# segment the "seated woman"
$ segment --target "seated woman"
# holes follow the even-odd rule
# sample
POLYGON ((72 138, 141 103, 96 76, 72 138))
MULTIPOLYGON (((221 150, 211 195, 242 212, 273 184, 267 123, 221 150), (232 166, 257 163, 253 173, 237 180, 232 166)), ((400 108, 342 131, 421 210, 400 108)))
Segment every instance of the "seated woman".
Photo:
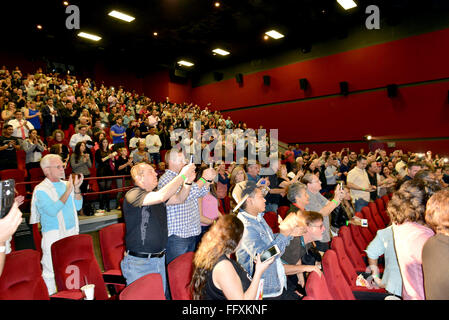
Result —
POLYGON ((234 260, 231 259, 231 254, 234 253, 240 242, 244 231, 243 223, 233 214, 220 217, 217 221, 204 236, 194 256, 194 270, 191 285, 194 300, 253 300, 258 299, 257 293, 261 277, 264 272, 274 260, 274 258, 261 262, 259 254, 255 260, 256 264, 254 274, 252 280, 245 270, 234 260))
POLYGON ((331 213, 331 233, 335 236, 337 236, 340 227, 351 224, 358 226, 361 226, 361 219, 355 215, 355 209, 353 205, 351 196, 349 188, 346 186, 344 186, 344 197, 341 202, 340 205, 335 208, 331 213))

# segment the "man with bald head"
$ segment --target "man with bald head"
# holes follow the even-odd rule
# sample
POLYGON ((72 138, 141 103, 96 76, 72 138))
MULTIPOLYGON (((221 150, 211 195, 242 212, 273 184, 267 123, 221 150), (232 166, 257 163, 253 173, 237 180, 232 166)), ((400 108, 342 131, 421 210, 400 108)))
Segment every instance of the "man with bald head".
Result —
POLYGON ((165 267, 165 255, 168 235, 167 226, 167 212, 166 205, 172 205, 184 202, 190 191, 191 186, 195 176, 195 164, 184 166, 176 176, 162 188, 157 191, 152 191, 158 186, 157 175, 152 166, 146 163, 140 163, 132 167, 131 174, 135 187, 126 193, 123 205, 123 210, 126 227, 125 245, 126 249, 125 256, 121 262, 121 269, 128 285, 140 278, 150 273, 157 273, 161 275, 165 292, 167 292, 167 285, 165 267))

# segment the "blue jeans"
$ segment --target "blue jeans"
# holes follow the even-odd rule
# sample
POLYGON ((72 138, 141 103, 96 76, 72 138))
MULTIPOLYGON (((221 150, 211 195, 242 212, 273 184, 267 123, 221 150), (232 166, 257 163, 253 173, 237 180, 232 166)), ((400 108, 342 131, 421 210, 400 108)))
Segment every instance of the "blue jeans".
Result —
POLYGON ((121 262, 121 267, 122 273, 126 280, 127 285, 129 285, 136 280, 148 274, 153 273, 157 273, 161 275, 163 284, 164 292, 167 293, 167 283, 165 265, 165 256, 158 258, 142 258, 126 255, 121 262))
POLYGON ((187 252, 194 252, 195 250, 198 239, 198 236, 194 236, 186 238, 182 238, 176 235, 172 235, 168 237, 167 245, 166 258, 167 265, 176 258, 181 255, 187 252))
POLYGON ((362 199, 356 199, 355 202, 355 212, 361 212, 362 208, 368 205, 370 203, 362 199))
POLYGON ((274 203, 267 203, 266 206, 265 212, 269 212, 271 211, 277 213, 278 208, 278 204, 274 203))
POLYGON ((155 162, 156 164, 157 166, 161 160, 160 155, 160 153, 150 153, 151 158, 151 162, 155 162))

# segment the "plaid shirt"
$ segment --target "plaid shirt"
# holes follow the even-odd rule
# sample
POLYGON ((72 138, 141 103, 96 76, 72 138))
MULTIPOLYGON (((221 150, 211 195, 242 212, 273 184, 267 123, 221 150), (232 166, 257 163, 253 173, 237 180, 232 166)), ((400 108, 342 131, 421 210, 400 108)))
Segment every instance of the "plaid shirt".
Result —
MULTIPOLYGON (((173 205, 166 205, 167 212, 168 236, 174 235, 185 238, 199 235, 201 233, 199 208, 198 203, 198 199, 206 195, 209 191, 209 187, 204 187, 200 189, 196 183, 193 183, 189 194, 184 203, 173 205)), ((158 184, 158 190, 163 187, 176 177, 178 173, 167 169, 161 177, 158 184)), ((182 187, 180 187, 177 192, 179 192, 182 187)))

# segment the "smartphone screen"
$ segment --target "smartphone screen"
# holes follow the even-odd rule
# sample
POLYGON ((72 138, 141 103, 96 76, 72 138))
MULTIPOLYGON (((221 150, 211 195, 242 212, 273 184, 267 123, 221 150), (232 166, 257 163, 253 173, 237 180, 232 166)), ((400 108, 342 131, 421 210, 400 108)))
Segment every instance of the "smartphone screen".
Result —
POLYGON ((277 246, 272 246, 261 254, 261 262, 265 261, 278 254, 279 254, 279 248, 278 250, 277 246))

